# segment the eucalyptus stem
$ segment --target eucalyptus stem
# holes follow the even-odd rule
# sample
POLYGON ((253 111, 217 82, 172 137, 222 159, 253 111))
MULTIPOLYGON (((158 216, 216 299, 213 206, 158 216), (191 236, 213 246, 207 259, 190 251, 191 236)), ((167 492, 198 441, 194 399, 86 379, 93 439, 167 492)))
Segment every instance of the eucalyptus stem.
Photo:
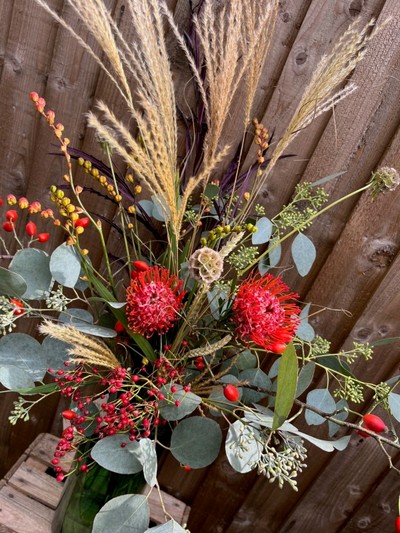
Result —
POLYGON ((296 233, 300 231, 307 226, 312 222, 318 217, 332 208, 337 205, 355 195, 367 190, 371 187, 372 183, 370 182, 363 187, 351 192, 345 196, 338 199, 319 211, 310 216, 308 220, 292 230, 281 238, 275 241, 273 245, 268 248, 244 269, 240 271, 240 277, 256 265, 262 258, 266 256, 274 249, 283 242, 296 233))

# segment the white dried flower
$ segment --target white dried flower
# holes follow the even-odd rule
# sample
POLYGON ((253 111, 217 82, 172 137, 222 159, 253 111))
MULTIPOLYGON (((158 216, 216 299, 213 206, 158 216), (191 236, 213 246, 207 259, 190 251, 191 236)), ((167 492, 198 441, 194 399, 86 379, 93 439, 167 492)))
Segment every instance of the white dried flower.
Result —
POLYGON ((197 280, 209 284, 219 279, 223 270, 223 260, 219 252, 207 247, 203 247, 194 252, 189 259, 189 265, 190 275, 197 280))

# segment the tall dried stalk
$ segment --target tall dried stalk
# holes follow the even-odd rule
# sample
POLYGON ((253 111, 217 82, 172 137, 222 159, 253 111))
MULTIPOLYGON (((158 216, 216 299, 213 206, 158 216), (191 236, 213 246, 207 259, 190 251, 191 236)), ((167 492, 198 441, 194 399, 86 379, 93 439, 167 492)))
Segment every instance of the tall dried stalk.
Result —
MULTIPOLYGON (((200 15, 194 19, 205 70, 204 82, 176 25, 163 0, 126 0, 133 38, 127 40, 115 23, 101 0, 66 0, 94 37, 106 58, 105 62, 95 48, 91 48, 70 26, 48 7, 45 0, 35 0, 69 31, 97 62, 116 86, 139 130, 140 138, 135 138, 125 124, 118 119, 104 102, 99 103, 101 118, 90 112, 88 120, 106 142, 122 157, 149 190, 157 196, 169 222, 175 243, 179 238, 187 201, 196 188, 203 189, 228 150, 223 142, 224 128, 230 117, 233 102, 239 85, 245 90, 244 103, 244 131, 247 126, 263 66, 270 47, 278 10, 279 0, 226 0, 220 9, 213 0, 205 0, 200 15), (177 156, 177 120, 174 88, 164 34, 163 19, 165 15, 187 57, 204 102, 207 124, 207 132, 203 148, 204 152, 203 165, 198 174, 189 179, 181 197, 177 156)), ((277 144, 266 172, 255 180, 252 198, 257 196, 281 155, 295 136, 315 118, 352 92, 356 88, 351 84, 335 93, 335 89, 346 79, 362 56, 365 46, 371 37, 368 33, 372 22, 359 32, 355 22, 345 33, 328 56, 324 57, 317 68, 283 137, 277 144)), ((242 220, 248 215, 251 205, 250 201, 241 215, 242 220)))

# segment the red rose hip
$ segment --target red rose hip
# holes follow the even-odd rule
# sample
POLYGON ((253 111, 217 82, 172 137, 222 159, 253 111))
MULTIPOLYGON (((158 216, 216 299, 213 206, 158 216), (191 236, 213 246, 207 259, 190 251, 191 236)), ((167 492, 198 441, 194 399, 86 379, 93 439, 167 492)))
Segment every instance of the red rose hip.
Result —
POLYGON ((224 387, 224 395, 226 399, 232 402, 237 402, 239 399, 240 394, 238 388, 231 384, 229 384, 224 387))

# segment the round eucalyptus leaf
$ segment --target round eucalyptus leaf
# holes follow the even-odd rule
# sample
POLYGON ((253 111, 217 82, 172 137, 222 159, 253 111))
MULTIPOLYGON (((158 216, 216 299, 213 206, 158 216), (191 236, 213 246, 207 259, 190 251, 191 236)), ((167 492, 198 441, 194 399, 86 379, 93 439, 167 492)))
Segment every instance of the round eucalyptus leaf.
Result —
POLYGON ((149 509, 146 495, 127 495, 119 496, 108 501, 100 510, 96 516, 93 525, 92 533, 143 533, 149 527, 149 509))
MULTIPOLYGON (((252 369, 247 369, 243 371, 239 374, 239 381, 247 381, 251 386, 259 388, 270 392, 272 384, 270 379, 262 370, 258 368, 252 369)), ((243 390, 242 399, 243 403, 250 404, 259 402, 259 401, 264 398, 269 394, 266 392, 259 392, 243 386, 243 390)))
POLYGON ((32 380, 37 381, 41 381, 46 373, 47 367, 46 360, 43 353, 42 345, 32 337, 23 333, 12 333, 5 336, 0 339, 0 366, 9 366, 17 367, 27 372, 32 380))
POLYGON ((96 443, 92 450, 92 458, 101 466, 112 472, 123 474, 134 474, 142 471, 142 465, 139 459, 140 453, 140 444, 136 441, 130 442, 126 435, 118 434, 106 437, 96 443), (121 447, 121 443, 127 444, 125 447, 121 447))
POLYGON ((208 418, 199 416, 195 416, 181 421, 172 433, 171 442, 171 453, 179 462, 192 468, 202 468, 211 464, 217 457, 220 449, 222 438, 222 433, 218 424, 214 421, 208 418))
MULTIPOLYGON (((328 414, 332 414, 336 409, 336 403, 334 399, 328 389, 317 389, 310 391, 307 395, 306 400, 306 404, 316 408, 321 411, 328 414)), ((305 417, 307 424, 312 425, 318 425, 322 424, 327 421, 325 418, 312 411, 306 409, 305 413, 305 417)))
POLYGON ((171 385, 168 385, 161 388, 160 391, 165 396, 165 400, 161 400, 159 403, 159 410, 161 415, 165 420, 172 421, 180 420, 194 411, 201 402, 201 398, 193 393, 184 391, 182 385, 175 385, 177 391, 173 394, 170 389, 171 385), (178 406, 174 402, 179 402, 178 406))
POLYGON ((43 251, 32 248, 25 248, 17 252, 14 257, 9 266, 9 270, 18 274, 25 280, 27 287, 26 291, 20 297, 27 299, 39 300, 47 297, 52 286, 53 281, 49 266, 49 256, 43 251))
POLYGON ((4 295, 12 297, 21 297, 25 293, 27 289, 27 285, 25 281, 21 275, 4 268, 0 268, 0 295, 4 295))
POLYGON ((186 533, 187 530, 182 528, 176 521, 172 519, 165 523, 148 529, 143 533, 186 533))
POLYGON ((74 247, 68 246, 64 243, 55 249, 51 255, 49 265, 52 276, 60 285, 71 288, 74 288, 79 279, 81 272, 81 261, 74 247))
POLYGON ((31 377, 26 371, 14 366, 8 365, 10 366, 0 366, 0 383, 7 389, 16 391, 20 389, 30 389, 35 387, 34 382, 31 377))
POLYGON ((230 425, 227 436, 225 446, 225 450, 228 461, 237 472, 244 473, 248 472, 255 468, 256 465, 261 456, 262 446, 260 443, 260 434, 258 430, 248 424, 244 424, 241 420, 237 420, 236 422, 230 425))
POLYGON ((46 361, 46 365, 48 369, 50 368, 55 370, 64 369, 64 362, 68 362, 71 356, 68 351, 71 347, 71 345, 53 338, 47 335, 42 343, 43 355, 46 361))

